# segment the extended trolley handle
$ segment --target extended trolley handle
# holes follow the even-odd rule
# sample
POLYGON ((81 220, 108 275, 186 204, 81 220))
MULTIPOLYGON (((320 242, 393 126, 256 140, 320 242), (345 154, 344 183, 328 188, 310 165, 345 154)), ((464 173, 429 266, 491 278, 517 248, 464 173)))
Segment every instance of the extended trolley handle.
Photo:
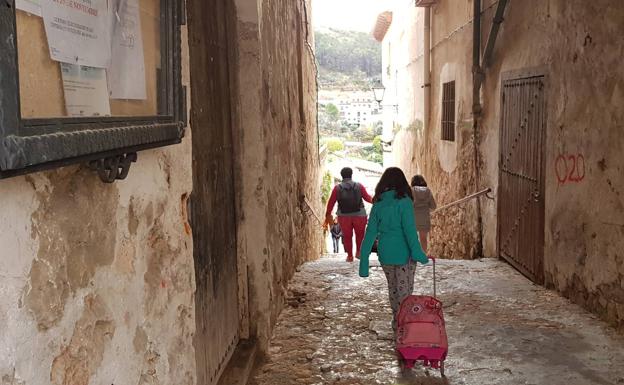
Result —
POLYGON ((432 261, 433 265, 433 297, 436 298, 437 298, 437 294, 436 275, 436 258, 432 256, 428 256, 428 258, 432 261))

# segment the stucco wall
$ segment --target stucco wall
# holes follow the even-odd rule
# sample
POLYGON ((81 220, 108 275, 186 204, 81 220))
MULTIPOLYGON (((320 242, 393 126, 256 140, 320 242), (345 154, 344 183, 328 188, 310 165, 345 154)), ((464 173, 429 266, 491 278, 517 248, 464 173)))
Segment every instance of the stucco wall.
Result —
MULTIPOLYGON (((500 105, 498 74, 511 70, 533 67, 543 67, 542 71, 547 77, 547 110, 545 184, 546 191, 545 236, 545 266, 546 284, 563 292, 566 296, 596 312, 611 323, 624 327, 624 208, 624 154, 624 138, 622 132, 624 121, 624 68, 621 64, 624 47, 615 37, 624 34, 624 4, 605 0, 592 2, 553 0, 527 3, 510 2, 491 69, 483 92, 486 111, 484 116, 482 152, 485 169, 484 182, 495 186, 497 181, 498 124, 500 105)), ((487 255, 495 255, 495 207, 490 203, 484 207, 485 231, 485 251, 487 255)))
POLYGON ((185 229, 186 216, 183 198, 190 193, 190 134, 180 145, 140 153, 126 180, 110 184, 103 184, 96 174, 84 167, 72 167, 0 181, 0 203, 3 212, 0 222, 0 375, 3 384, 147 384, 193 384, 195 376, 195 362, 192 341, 194 326, 192 239, 185 229))
MULTIPOLYGON (((431 38, 431 71, 430 86, 424 88, 424 42, 423 38, 424 12, 410 1, 399 1, 394 4, 392 24, 383 42, 384 83, 399 106, 392 124, 395 134, 392 148, 394 163, 405 171, 409 180, 416 172, 424 175, 439 206, 455 201, 475 191, 471 105, 471 38, 470 17, 471 4, 456 5, 444 0, 432 9, 431 38), (442 84, 452 80, 456 82, 456 142, 441 141, 441 116, 442 84), (423 97, 425 92, 429 92, 431 100, 429 121, 425 122, 423 97)), ((476 209, 475 204, 467 204, 444 211, 432 217, 432 231, 430 235, 430 254, 444 258, 474 258, 480 254, 476 209)))
MULTIPOLYGON (((605 0, 592 2, 560 0, 509 2, 495 49, 492 65, 488 68, 482 93, 483 113, 478 127, 479 167, 481 178, 476 185, 472 147, 471 90, 472 2, 466 0, 459 5, 443 0, 432 9, 432 83, 431 138, 414 142, 416 159, 432 186, 439 203, 444 203, 474 190, 475 186, 498 188, 500 96, 501 75, 509 71, 538 67, 547 78, 547 117, 545 156, 545 267, 546 283, 621 328, 624 321, 624 257, 623 253, 624 207, 622 169, 624 165, 622 131, 624 111, 621 107, 624 96, 624 68, 620 63, 624 48, 615 37, 624 33, 624 7, 621 3, 605 0), (452 167, 447 149, 440 147, 439 134, 440 85, 449 74, 455 77, 457 89, 457 146, 454 152, 457 168, 452 167)), ((434 219, 433 252, 449 238, 463 240, 464 257, 471 257, 470 250, 479 251, 475 204, 471 204, 444 215, 445 220, 434 219)), ((497 227, 496 202, 482 198, 483 236, 483 255, 496 257, 497 227)), ((492 21, 495 2, 483 1, 483 46, 492 21)), ((421 29, 419 18, 410 21, 421 29)), ((462 256, 461 241, 455 255, 462 256)), ((391 28, 407 28, 393 23, 391 28)), ((444 249, 442 256, 450 254, 444 249)))
MULTIPOLYGON (((95 174, 84 167, 72 167, 0 181, 0 204, 4 211, 0 221, 0 378, 3 384, 193 384, 197 373, 193 340, 195 321, 193 243, 186 210, 192 187, 191 127, 181 145, 140 153, 126 180, 104 185, 95 174)), ((312 36, 309 26, 310 1, 269 1, 241 0, 237 2, 237 23, 232 40, 232 109, 236 189, 240 338, 257 338, 265 349, 271 330, 284 301, 286 286, 299 263, 320 256, 321 229, 304 201, 308 201, 317 213, 321 212, 316 127, 316 94, 314 64, 311 52, 312 36)), ((189 84, 187 37, 183 31, 184 84, 189 84)))

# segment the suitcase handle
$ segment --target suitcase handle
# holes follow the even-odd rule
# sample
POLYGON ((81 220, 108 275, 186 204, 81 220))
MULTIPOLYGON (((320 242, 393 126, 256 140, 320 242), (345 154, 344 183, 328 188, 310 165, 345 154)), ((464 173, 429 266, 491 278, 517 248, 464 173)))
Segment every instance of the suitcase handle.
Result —
POLYGON ((428 258, 432 261, 433 265, 433 297, 436 298, 437 298, 437 294, 436 275, 436 258, 432 256, 428 256, 428 258))

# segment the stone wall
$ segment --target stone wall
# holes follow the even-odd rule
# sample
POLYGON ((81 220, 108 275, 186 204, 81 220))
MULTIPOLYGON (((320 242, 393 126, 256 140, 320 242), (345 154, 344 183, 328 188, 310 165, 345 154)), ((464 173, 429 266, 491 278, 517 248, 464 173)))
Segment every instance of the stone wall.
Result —
POLYGON ((320 214, 320 189, 318 173, 319 164, 316 125, 316 86, 311 44, 313 32, 309 26, 309 1, 275 0, 264 0, 262 19, 262 62, 263 98, 262 113, 267 141, 268 169, 267 187, 269 256, 273 258, 273 288, 276 295, 271 311, 272 323, 276 321, 281 308, 288 282, 293 275, 297 266, 306 261, 320 256, 320 225, 311 213, 305 213, 307 202, 311 203, 316 213, 320 214))
POLYGON ((320 213, 320 198, 318 140, 316 130, 316 95, 315 72, 312 51, 313 37, 309 27, 311 2, 290 0, 272 1, 239 0, 237 4, 238 71, 237 80, 239 91, 235 103, 236 115, 235 136, 237 142, 238 182, 241 206, 238 230, 238 245, 242 263, 246 263, 248 282, 248 322, 243 322, 243 334, 258 339, 262 350, 267 348, 272 328, 283 306, 287 284, 298 265, 320 255, 321 235, 320 226, 305 202, 310 202, 313 212, 320 213))
MULTIPOLYGON (((500 103, 500 77, 509 71, 536 68, 547 76, 547 118, 545 156, 545 284, 558 290, 574 301, 585 306, 620 328, 624 325, 624 256, 623 252, 624 210, 622 169, 624 165, 622 132, 624 91, 624 68, 619 64, 624 48, 614 37, 624 33, 624 5, 606 0, 590 2, 557 0, 522 2, 509 2, 495 49, 492 65, 487 70, 481 97, 483 111, 478 127, 478 158, 475 162, 472 139, 471 98, 472 1, 464 1, 460 6, 448 0, 441 0, 432 10, 432 101, 430 129, 413 143, 414 160, 403 167, 418 167, 430 181, 439 204, 444 203, 480 188, 491 187, 495 192, 498 186, 500 103), (455 79, 457 88, 457 145, 450 145, 439 140, 440 84, 446 79, 455 79), (479 168, 480 180, 475 183, 475 164, 479 168)), ((447 257, 496 256, 498 219, 496 201, 482 199, 483 248, 480 244, 477 207, 473 202, 443 215, 445 219, 434 218, 433 251, 447 257), (458 245, 447 250, 448 243, 458 245)), ((483 47, 489 32, 497 1, 483 1, 483 47)), ((422 16, 416 16, 407 24, 393 24, 388 34, 422 29, 422 16)), ((411 59, 420 71, 423 56, 417 52, 411 59)), ((424 13, 422 9, 414 10, 409 8, 418 15, 424 13)), ((398 159, 409 158, 400 153, 398 159)), ((397 146, 396 151, 406 151, 397 146)))

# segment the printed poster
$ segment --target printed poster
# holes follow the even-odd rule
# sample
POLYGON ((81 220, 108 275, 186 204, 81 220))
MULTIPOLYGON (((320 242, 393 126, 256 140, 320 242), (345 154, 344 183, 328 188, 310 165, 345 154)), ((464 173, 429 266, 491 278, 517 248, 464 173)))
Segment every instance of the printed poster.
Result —
POLYGON ((93 67, 106 68, 110 64, 111 46, 111 26, 108 9, 108 0, 40 0, 41 7, 51 58, 56 61, 93 67))
POLYGON ((42 15, 40 1, 38 0, 16 0, 15 3, 16 8, 36 16, 40 16, 42 15))
POLYGON ((146 90, 145 67, 139 8, 138 0, 111 0, 111 9, 113 28, 111 59, 111 64, 107 72, 111 99, 146 99, 146 90))
POLYGON ((60 63, 62 75, 65 103, 68 116, 72 117, 91 116, 111 116, 110 106, 105 69, 65 63, 60 63))

